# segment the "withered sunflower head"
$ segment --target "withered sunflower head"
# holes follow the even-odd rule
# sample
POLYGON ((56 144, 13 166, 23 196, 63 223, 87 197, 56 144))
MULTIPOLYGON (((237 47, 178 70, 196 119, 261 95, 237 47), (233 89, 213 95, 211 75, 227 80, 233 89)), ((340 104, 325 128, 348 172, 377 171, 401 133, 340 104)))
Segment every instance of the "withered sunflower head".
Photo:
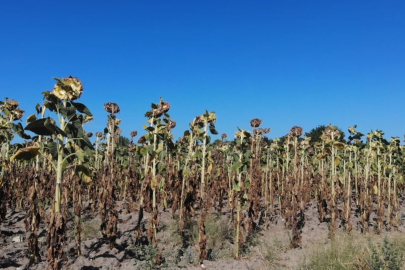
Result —
POLYGON ((52 94, 63 100, 69 100, 69 101, 78 99, 81 95, 83 92, 83 86, 80 80, 79 81, 77 77, 74 77, 70 76, 65 78, 60 79, 56 79, 57 81, 52 92, 52 94))
POLYGON ((141 136, 138 141, 139 144, 143 144, 147 141, 146 140, 145 136, 141 136))
POLYGON ((88 132, 87 135, 88 138, 90 138, 94 135, 93 134, 92 132, 88 132))
POLYGON ((15 100, 11 99, 7 99, 3 105, 1 106, 8 110, 14 110, 18 108, 19 102, 15 100))
POLYGON ((336 128, 338 127, 332 126, 330 123, 325 129, 324 133, 328 138, 333 139, 331 138, 337 139, 337 137, 340 137, 340 133, 338 129, 336 128))
POLYGON ((96 137, 101 138, 103 136, 102 132, 97 132, 96 135, 96 137))
POLYGON ((210 112, 208 118, 208 122, 214 124, 216 122, 217 118, 216 114, 214 112, 210 112))
POLYGON ((14 114, 14 119, 16 120, 20 120, 23 116, 25 112, 24 110, 17 108, 13 110, 12 111, 13 116, 14 114))
POLYGON ((254 135, 263 136, 271 131, 271 129, 269 128, 259 128, 254 130, 254 135))
POLYGON ((290 133, 293 137, 299 137, 303 134, 303 130, 302 127, 296 126, 295 126, 291 128, 290 133))
POLYGON ((168 102, 163 101, 160 103, 160 107, 163 112, 166 113, 170 110, 170 103, 168 102))
POLYGON ((169 120, 168 124, 167 125, 168 129, 170 130, 174 128, 175 128, 177 123, 173 120, 169 120))
POLYGON ((200 117, 202 116, 198 116, 196 117, 195 117, 193 121, 189 124, 191 128, 195 127, 196 125, 203 122, 202 118, 200 117))
POLYGON ((118 104, 113 102, 108 102, 104 104, 104 107, 107 112, 113 115, 120 112, 120 108, 118 104))
POLYGON ((227 134, 223 133, 221 136, 222 141, 223 140, 227 139, 227 134))
POLYGON ((259 127, 261 125, 262 121, 261 119, 255 118, 250 121, 250 125, 255 128, 259 127))
POLYGON ((170 103, 168 102, 162 101, 158 104, 157 108, 151 110, 152 116, 155 117, 155 118, 160 117, 165 113, 167 113, 170 109, 170 103))
POLYGON ((133 138, 137 136, 137 131, 131 131, 130 134, 131 138, 133 138))

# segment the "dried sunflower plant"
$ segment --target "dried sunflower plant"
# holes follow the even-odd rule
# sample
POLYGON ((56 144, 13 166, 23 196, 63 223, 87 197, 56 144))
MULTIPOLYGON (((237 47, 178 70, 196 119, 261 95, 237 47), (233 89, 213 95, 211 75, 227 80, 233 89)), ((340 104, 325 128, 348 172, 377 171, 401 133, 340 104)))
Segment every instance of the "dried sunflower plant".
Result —
MULTIPOLYGON (((91 171, 85 162, 89 160, 93 154, 93 146, 88 137, 83 127, 87 117, 93 117, 90 111, 84 104, 77 102, 83 92, 83 86, 80 80, 75 77, 69 77, 60 79, 54 78, 57 82, 54 87, 53 91, 47 91, 43 92, 44 102, 42 106, 50 112, 55 114, 57 120, 51 117, 46 117, 37 120, 35 116, 29 117, 29 123, 24 129, 48 139, 36 148, 21 149, 11 158, 16 159, 23 159, 27 158, 26 152, 31 152, 34 156, 38 154, 46 158, 56 172, 54 191, 53 205, 50 209, 50 214, 48 220, 48 248, 47 257, 49 269, 59 269, 63 253, 63 249, 66 239, 66 221, 67 223, 66 211, 63 211, 62 206, 66 207, 67 201, 62 201, 62 196, 64 184, 64 173, 68 168, 73 168, 79 182, 84 183, 92 181, 91 171)), ((78 203, 82 202, 79 198, 78 203)))

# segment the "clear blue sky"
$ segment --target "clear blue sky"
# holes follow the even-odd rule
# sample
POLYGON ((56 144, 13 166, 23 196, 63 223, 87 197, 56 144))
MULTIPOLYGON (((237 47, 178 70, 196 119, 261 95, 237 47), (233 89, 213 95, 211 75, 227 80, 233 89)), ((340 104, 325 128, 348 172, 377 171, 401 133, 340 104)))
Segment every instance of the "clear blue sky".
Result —
POLYGON ((271 127, 270 138, 283 136, 295 125, 303 126, 305 132, 316 126, 331 123, 347 131, 347 127, 356 124, 362 133, 381 128, 388 137, 405 135, 405 1, 291 1, 227 1, 223 0, 177 1, 164 0, 158 1, 62 1, 46 0, 36 1, 2 0, 0 6, 0 97, 18 99, 27 116, 34 113, 36 104, 42 102, 41 91, 52 90, 54 83, 52 77, 76 76, 83 81, 85 91, 80 100, 88 106, 96 117, 85 129, 95 132, 103 130, 107 117, 102 105, 107 102, 117 102, 121 108, 123 136, 129 136, 130 130, 138 130, 138 134, 144 134, 142 125, 146 123, 145 112, 150 109, 150 102, 158 102, 160 96, 171 103, 170 115, 178 122, 174 132, 176 138, 181 136, 195 116, 204 113, 206 109, 218 113, 217 129, 231 138, 238 127, 250 129, 249 121, 256 117, 263 119, 262 127, 271 127))

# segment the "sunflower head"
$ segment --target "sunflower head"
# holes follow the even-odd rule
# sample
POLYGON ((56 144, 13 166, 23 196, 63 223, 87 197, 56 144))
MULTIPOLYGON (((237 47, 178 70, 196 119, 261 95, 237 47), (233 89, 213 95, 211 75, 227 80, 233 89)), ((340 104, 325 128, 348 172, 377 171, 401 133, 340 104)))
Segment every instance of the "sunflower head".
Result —
POLYGON ((298 126, 295 126, 291 128, 290 133, 293 137, 300 137, 303 133, 303 128, 298 126))
POLYGON ((155 118, 161 117, 162 115, 166 113, 170 110, 170 106, 171 106, 169 102, 166 102, 161 99, 161 101, 157 106, 157 107, 152 109, 150 112, 151 115, 155 118))
POLYGON ((147 141, 146 140, 145 136, 143 136, 139 138, 138 142, 139 144, 143 144, 147 141))
POLYGON ((88 132, 87 135, 88 138, 90 138, 94 135, 93 134, 92 132, 88 132))
POLYGON ((324 133, 324 134, 327 138, 332 139, 339 139, 340 137, 340 133, 337 127, 330 124, 325 128, 324 133))
POLYGON ((250 125, 255 128, 259 127, 261 125, 262 121, 261 119, 255 118, 250 121, 250 125))
POLYGON ((202 116, 199 116, 195 117, 195 118, 191 124, 190 122, 190 126, 195 126, 199 124, 199 123, 203 123, 203 121, 201 117, 202 116))
POLYGON ((113 102, 107 102, 109 103, 105 103, 104 106, 105 110, 109 113, 113 115, 120 112, 120 108, 118 104, 113 102))
POLYGON ((349 127, 348 130, 350 134, 354 135, 357 131, 356 132, 357 125, 356 125, 349 127))
POLYGON ((52 94, 58 97, 59 99, 64 100, 69 100, 69 101, 78 99, 81 95, 83 92, 83 86, 80 80, 79 81, 77 77, 74 77, 70 76, 65 78, 60 79, 54 78, 57 82, 54 87, 52 94))
POLYGON ((23 116, 25 112, 24 110, 17 108, 11 111, 14 117, 14 120, 20 120, 23 116))
POLYGON ((259 128, 254 130, 254 135, 263 136, 271 131, 271 129, 269 128, 259 128))
POLYGON ((131 138, 135 138, 133 137, 137 136, 137 131, 131 131, 130 134, 131 138))
POLYGON ((15 100, 11 99, 5 99, 7 100, 3 103, 2 107, 10 111, 14 110, 18 108, 19 102, 15 100))
POLYGON ((96 135, 96 137, 101 138, 103 136, 102 132, 97 132, 96 135))
POLYGON ((169 130, 170 130, 176 127, 176 121, 172 120, 169 120, 168 124, 167 125, 169 130))

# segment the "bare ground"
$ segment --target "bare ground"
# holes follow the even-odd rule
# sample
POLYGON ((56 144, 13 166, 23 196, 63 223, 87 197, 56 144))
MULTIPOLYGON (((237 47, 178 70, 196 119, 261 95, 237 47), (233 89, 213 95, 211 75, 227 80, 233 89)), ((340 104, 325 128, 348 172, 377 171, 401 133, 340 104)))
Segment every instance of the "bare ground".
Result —
MULTIPOLYGON (((311 256, 313 252, 328 246, 331 241, 328 237, 328 223, 320 223, 316 203, 310 202, 307 207, 305 214, 305 225, 302 230, 302 248, 294 249, 289 248, 291 231, 285 229, 284 220, 277 215, 266 225, 262 223, 261 229, 250 238, 240 260, 234 260, 233 255, 235 247, 233 243, 233 228, 229 220, 230 213, 229 209, 223 209, 221 214, 210 214, 206 221, 208 244, 210 249, 209 260, 204 261, 205 269, 230 269, 234 270, 251 269, 299 269, 300 265, 311 256)), ((105 269, 158 269, 152 262, 157 251, 147 245, 140 247, 135 246, 135 228, 138 216, 137 212, 127 213, 119 202, 120 209, 118 228, 119 232, 116 243, 116 247, 110 250, 108 245, 99 232, 100 219, 97 214, 86 210, 83 216, 83 231, 82 252, 83 256, 77 257, 75 251, 73 217, 68 220, 68 242, 65 248, 65 255, 63 269, 81 269, 86 270, 105 269)), ((21 210, 9 211, 6 218, 0 226, 1 231, 0 242, 0 268, 9 269, 46 269, 46 229, 42 223, 39 232, 39 242, 42 260, 38 265, 31 265, 27 253, 27 245, 24 221, 26 212, 21 210)), ((182 248, 182 238, 177 232, 177 223, 168 210, 159 213, 160 225, 158 234, 159 248, 165 261, 161 269, 201 269, 197 260, 198 250, 196 237, 198 228, 196 221, 190 221, 187 225, 189 241, 195 243, 182 248)), ((397 230, 385 231, 379 236, 372 232, 366 234, 371 237, 381 239, 386 236, 392 238, 399 237, 405 226, 401 225, 397 230)), ((358 227, 359 219, 353 211, 352 221, 353 229, 351 236, 365 238, 358 227)), ((145 214, 143 222, 146 229, 149 223, 149 215, 145 214)), ((401 206, 400 217, 405 211, 403 198, 401 198, 401 206)), ((344 234, 343 228, 339 228, 337 236, 344 234)), ((373 222, 374 216, 369 219, 373 222)))

